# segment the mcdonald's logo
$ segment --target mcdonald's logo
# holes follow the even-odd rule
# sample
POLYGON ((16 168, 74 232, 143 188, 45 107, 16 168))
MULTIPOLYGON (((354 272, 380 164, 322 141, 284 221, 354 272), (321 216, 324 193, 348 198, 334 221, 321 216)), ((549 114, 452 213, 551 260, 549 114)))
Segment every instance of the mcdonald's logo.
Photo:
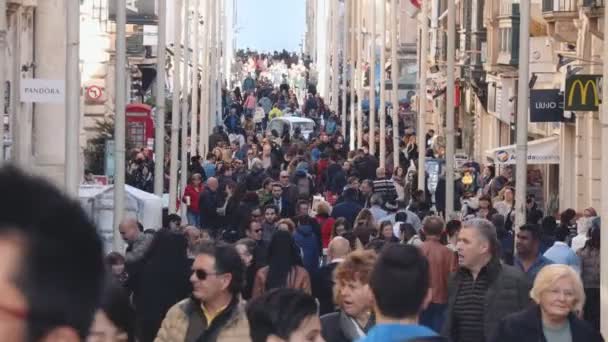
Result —
POLYGON ((601 89, 602 75, 575 75, 570 77, 566 81, 565 98, 565 110, 576 111, 598 111, 601 100, 601 89))

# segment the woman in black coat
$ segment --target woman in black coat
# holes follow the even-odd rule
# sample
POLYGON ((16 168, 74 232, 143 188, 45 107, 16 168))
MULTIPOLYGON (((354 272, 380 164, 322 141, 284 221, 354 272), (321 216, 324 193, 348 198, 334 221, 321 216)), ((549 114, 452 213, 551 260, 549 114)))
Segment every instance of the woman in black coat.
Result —
POLYGON ((129 267, 129 287, 133 292, 133 299, 136 315, 136 329, 139 342, 149 342, 153 341, 168 310, 179 301, 188 297, 192 290, 189 279, 191 274, 191 263, 187 255, 187 243, 185 237, 181 234, 173 233, 167 230, 160 230, 155 236, 149 250, 141 261, 129 267))
POLYGON ((497 342, 549 342, 560 340, 578 342, 599 342, 603 341, 601 334, 584 321, 578 318, 576 313, 581 311, 585 301, 585 296, 583 286, 579 276, 572 268, 566 265, 553 264, 543 267, 535 279, 533 288, 531 292, 531 296, 536 305, 517 313, 508 316, 501 321, 494 336, 490 341, 497 342))

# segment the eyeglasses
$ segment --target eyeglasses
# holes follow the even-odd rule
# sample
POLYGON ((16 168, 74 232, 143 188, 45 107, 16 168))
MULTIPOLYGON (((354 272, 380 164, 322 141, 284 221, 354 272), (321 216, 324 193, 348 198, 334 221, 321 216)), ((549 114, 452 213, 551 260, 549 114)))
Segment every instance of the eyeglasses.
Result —
POLYGON ((210 273, 204 270, 200 269, 196 270, 193 270, 192 273, 194 273, 198 279, 202 281, 207 279, 208 276, 217 275, 221 273, 210 273))

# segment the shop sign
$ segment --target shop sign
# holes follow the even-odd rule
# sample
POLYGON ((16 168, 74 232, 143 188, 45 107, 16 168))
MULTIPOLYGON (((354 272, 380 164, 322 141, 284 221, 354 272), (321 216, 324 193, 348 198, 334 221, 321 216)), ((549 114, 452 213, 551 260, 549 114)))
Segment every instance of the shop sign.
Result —
POLYGON ((563 121, 564 115, 563 102, 563 98, 560 93, 560 89, 532 89, 530 92, 530 122, 559 122, 563 121))
POLYGON ((32 103, 49 103, 62 104, 65 100, 65 80, 33 79, 22 79, 20 83, 20 98, 21 102, 32 103))
POLYGON ((565 110, 572 111, 598 111, 601 100, 602 75, 574 75, 566 78, 565 93, 565 110))

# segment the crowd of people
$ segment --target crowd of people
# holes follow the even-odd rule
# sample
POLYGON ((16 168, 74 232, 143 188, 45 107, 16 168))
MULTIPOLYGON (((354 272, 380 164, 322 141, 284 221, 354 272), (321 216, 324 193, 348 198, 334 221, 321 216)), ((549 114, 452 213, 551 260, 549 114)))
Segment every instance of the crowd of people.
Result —
MULTIPOLYGON (((432 130, 427 133, 425 147, 417 146, 415 133, 402 126, 399 164, 394 166, 390 147, 386 165, 380 165, 378 155, 369 152, 369 140, 380 141, 376 133, 367 131, 360 149, 350 150, 337 118, 309 83, 306 98, 300 100, 289 83, 277 87, 254 74, 255 82, 225 93, 225 124, 214 128, 207 156, 192 156, 186 173, 190 181, 178 200, 184 216, 168 214, 159 230, 146 230, 136 219, 124 219, 118 230, 128 246, 124 254, 116 251, 102 257, 101 243, 93 227, 78 205, 44 182, 10 168, 0 171, 0 191, 11 196, 0 197, 0 252, 5 254, 0 286, 4 289, 0 309, 9 319, 0 321, 0 334, 12 341, 78 341, 86 337, 90 341, 188 342, 411 341, 495 342, 510 341, 603 341, 599 331, 600 220, 592 207, 580 214, 569 208, 557 219, 540 211, 533 197, 528 197, 526 224, 515 229, 515 192, 511 168, 504 167, 498 176, 493 166, 469 162, 463 165, 455 182, 457 216, 443 220, 445 177, 439 177, 434 191, 417 189, 418 149, 423 147, 429 156, 442 159, 443 148, 432 130), (315 131, 307 138, 300 132, 266 130, 267 120, 284 115, 305 116, 315 121, 315 131), (253 120, 258 111, 263 120, 253 120)), ((150 159, 146 151, 137 152, 129 169, 132 183, 150 187, 150 159)))
MULTIPOLYGON (((180 216, 170 215, 163 229, 149 233, 134 219, 125 219, 118 229, 128 245, 125 256, 114 251, 104 257, 99 234, 78 203, 44 181, 11 167, 0 168, 0 192, 13 195, 0 197, 1 306, 0 332, 6 341, 250 341, 257 342, 298 341, 604 341, 597 328, 599 316, 591 310, 594 299, 588 287, 598 278, 590 270, 599 266, 588 257, 599 249, 597 220, 591 219, 591 235, 574 254, 581 259, 578 269, 566 263, 567 242, 558 241, 541 256, 541 233, 534 223, 522 226, 518 235, 514 266, 507 264, 494 223, 480 217, 446 223, 438 216, 426 216, 417 230, 409 223, 399 223, 399 238, 391 225, 377 224, 369 209, 361 209, 356 224, 372 225, 373 232, 354 232, 343 217, 333 222, 326 253, 316 255, 314 264, 307 253, 323 247, 323 233, 318 230, 320 218, 331 223, 331 216, 311 217, 307 203, 299 202, 295 219, 276 220, 268 244, 264 239, 264 226, 273 221, 276 211, 251 216, 245 227, 245 237, 229 243, 210 228, 182 225, 180 216), (300 226, 313 226, 309 242, 301 231, 300 226), (408 234, 420 235, 416 244, 408 234), (452 235, 457 235, 454 249, 452 235)), ((579 229, 583 229, 585 218, 581 218, 579 229)))

